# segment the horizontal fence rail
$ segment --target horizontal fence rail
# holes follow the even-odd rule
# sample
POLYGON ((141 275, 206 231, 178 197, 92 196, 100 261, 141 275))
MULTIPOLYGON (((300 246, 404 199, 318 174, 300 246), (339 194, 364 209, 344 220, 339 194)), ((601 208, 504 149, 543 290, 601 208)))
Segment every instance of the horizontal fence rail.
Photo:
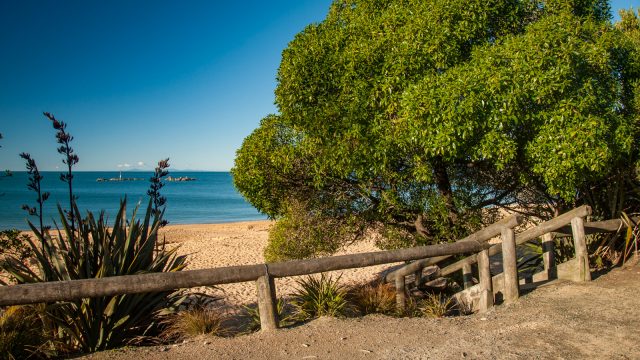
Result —
MULTIPOLYGON (((468 241, 477 241, 483 243, 496 236, 501 234, 502 228, 513 228, 521 224, 524 220, 522 216, 518 215, 512 215, 484 228, 477 232, 459 241, 459 242, 468 241)), ((449 258, 452 255, 444 255, 446 256, 434 257, 418 260, 399 269, 386 275, 385 281, 390 282, 395 281, 396 277, 410 275, 423 268, 449 258)))
POLYGON ((97 297, 136 293, 169 291, 175 289, 253 281, 265 275, 272 277, 282 277, 312 274, 321 272, 354 268, 420 259, 427 257, 473 253, 488 248, 487 244, 472 240, 446 244, 442 244, 397 250, 373 252, 305 260, 292 261, 279 263, 236 266, 220 268, 182 271, 178 272, 141 274, 92 279, 13 285, 0 287, 0 305, 12 305, 71 300, 90 297, 97 297))
MULTIPOLYGON (((526 230, 521 233, 517 234, 515 239, 516 245, 520 245, 535 239, 545 234, 554 232, 564 228, 568 224, 570 224, 572 219, 578 217, 582 218, 591 215, 591 208, 585 205, 560 215, 558 217, 542 223, 530 229, 526 230)), ((442 269, 442 276, 448 275, 458 270, 462 270, 465 265, 471 265, 477 262, 477 255, 472 255, 468 257, 450 265, 449 265, 442 269)), ((501 244, 495 244, 489 248, 489 256, 495 255, 501 252, 502 248, 501 244)), ((568 236, 572 236, 571 228, 569 225, 568 236)))

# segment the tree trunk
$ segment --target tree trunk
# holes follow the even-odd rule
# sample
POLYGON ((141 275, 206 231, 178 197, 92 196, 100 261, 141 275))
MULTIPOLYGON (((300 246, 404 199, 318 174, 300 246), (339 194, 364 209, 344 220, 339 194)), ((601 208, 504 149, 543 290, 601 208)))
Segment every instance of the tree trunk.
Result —
POLYGON ((450 181, 445 164, 442 157, 438 156, 433 159, 432 163, 436 185, 440 194, 445 202, 445 206, 448 212, 449 223, 452 225, 458 220, 458 212, 455 204, 450 181))

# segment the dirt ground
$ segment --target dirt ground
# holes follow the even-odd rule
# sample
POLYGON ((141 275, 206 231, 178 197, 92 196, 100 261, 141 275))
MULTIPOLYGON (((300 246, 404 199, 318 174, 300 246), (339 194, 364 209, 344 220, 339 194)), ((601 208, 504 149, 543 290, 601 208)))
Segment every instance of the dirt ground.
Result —
POLYGON ((588 283, 559 282, 540 287, 522 297, 515 304, 498 306, 488 313, 459 317, 434 319, 422 318, 396 318, 378 315, 352 319, 321 318, 299 326, 267 333, 257 333, 230 338, 200 337, 176 345, 120 349, 89 355, 85 359, 190 359, 472 359, 640 359, 640 326, 638 314, 640 307, 640 265, 615 269, 588 283))

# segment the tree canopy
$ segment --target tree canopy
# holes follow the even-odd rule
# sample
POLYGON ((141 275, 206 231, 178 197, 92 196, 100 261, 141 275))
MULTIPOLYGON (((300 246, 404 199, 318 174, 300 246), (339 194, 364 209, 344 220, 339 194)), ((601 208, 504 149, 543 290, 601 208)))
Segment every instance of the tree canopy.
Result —
MULTIPOLYGON (((636 14, 628 12, 619 26, 612 26, 607 1, 399 0, 335 0, 323 22, 309 25, 297 35, 283 52, 275 95, 280 114, 267 116, 239 149, 232 172, 237 189, 259 210, 281 221, 277 234, 287 234, 294 241, 306 224, 330 224, 332 236, 351 241, 372 225, 379 227, 384 247, 404 246, 457 239, 491 220, 498 208, 516 205, 522 211, 544 217, 576 204, 591 203, 599 212, 615 214, 624 208, 619 198, 636 185, 640 99, 640 60, 636 14), (611 192, 621 193, 612 203, 611 192)), ((315 253, 335 251, 335 237, 327 248, 317 247, 315 253)))

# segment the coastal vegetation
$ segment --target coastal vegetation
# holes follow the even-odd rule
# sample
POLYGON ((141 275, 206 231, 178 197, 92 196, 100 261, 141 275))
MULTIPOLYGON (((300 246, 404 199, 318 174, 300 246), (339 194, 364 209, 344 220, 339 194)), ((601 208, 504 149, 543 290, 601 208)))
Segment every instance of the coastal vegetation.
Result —
POLYGON ((640 48, 638 44, 638 16, 633 11, 623 12, 620 24, 611 25, 609 3, 599 0, 574 2, 552 1, 412 1, 334 0, 325 19, 300 31, 282 54, 275 99, 280 113, 266 116, 238 151, 232 172, 236 188, 259 210, 278 221, 272 231, 267 256, 271 260, 311 257, 333 252, 341 246, 362 237, 366 229, 377 229, 382 249, 453 241, 493 221, 499 210, 505 208, 546 220, 576 205, 589 204, 594 210, 594 218, 611 218, 640 210, 638 194, 640 83, 640 48))
MULTIPOLYGON (((53 125, 67 171, 59 176, 68 185, 69 209, 58 204, 59 223, 54 230, 44 226, 42 206, 49 196, 41 187, 42 176, 34 159, 27 153, 20 154, 26 162, 29 178, 28 188, 36 193, 36 206, 22 206, 26 211, 38 219, 38 224, 29 223, 34 239, 15 232, 3 232, 3 246, 2 269, 13 283, 21 284, 53 281, 76 280, 145 273, 181 271, 185 266, 186 257, 176 255, 177 248, 167 250, 157 231, 167 223, 163 218, 166 199, 160 192, 163 186, 162 180, 168 173, 168 159, 160 161, 151 180, 148 205, 142 219, 137 218, 137 206, 129 220, 126 213, 127 199, 122 199, 113 223, 109 225, 105 212, 95 215, 88 211, 84 217, 78 208, 73 190, 73 167, 80 160, 71 147, 72 136, 66 131, 66 124, 48 113, 44 113, 53 125), (26 252, 32 255, 34 262, 28 265, 26 252), (25 249, 21 248, 25 243, 29 246, 25 249)), ((5 335, 18 332, 17 338, 31 339, 34 331, 38 332, 41 342, 38 347, 29 349, 36 354, 60 355, 79 350, 89 352, 116 347, 158 333, 161 327, 159 314, 170 312, 185 298, 180 292, 160 292, 156 293, 130 294, 47 304, 38 313, 15 306, 2 311, 3 327, 11 327, 5 335), (26 311, 36 317, 28 323, 34 326, 26 330, 15 324, 15 316, 26 311)), ((8 356, 19 357, 25 349, 21 342, 15 341, 16 348, 7 349, 8 356)), ((7 342, 14 338, 2 338, 7 342)))

